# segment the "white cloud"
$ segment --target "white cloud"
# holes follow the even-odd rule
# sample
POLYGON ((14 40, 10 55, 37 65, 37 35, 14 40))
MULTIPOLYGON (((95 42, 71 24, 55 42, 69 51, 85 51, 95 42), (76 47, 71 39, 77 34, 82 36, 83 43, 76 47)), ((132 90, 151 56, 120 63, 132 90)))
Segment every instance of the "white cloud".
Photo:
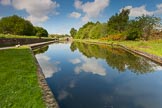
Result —
POLYGON ((0 4, 5 5, 10 5, 11 4, 11 0, 0 0, 0 4))
POLYGON ((76 9, 82 9, 82 2, 79 0, 75 0, 74 5, 76 9))
POLYGON ((57 61, 53 63, 49 62, 50 58, 48 56, 41 54, 38 55, 36 55, 36 57, 40 65, 45 76, 45 78, 49 78, 53 76, 53 74, 61 70, 62 69, 57 66, 61 63, 57 61))
POLYGON ((92 18, 98 17, 103 10, 109 5, 109 0, 94 0, 93 2, 89 2, 83 3, 83 2, 79 0, 75 0, 74 5, 76 9, 80 9, 85 15, 82 19, 82 20, 87 22, 88 21, 92 18))
POLYGON ((80 18, 81 14, 77 12, 72 12, 69 16, 72 18, 80 18))
POLYGON ((158 4, 156 7, 159 9, 162 9, 162 4, 158 4))
POLYGON ((61 100, 65 99, 69 96, 72 95, 67 92, 68 91, 63 90, 61 91, 60 91, 58 95, 58 99, 61 100))
POLYGON ((84 57, 81 59, 83 60, 83 64, 79 65, 81 66, 76 66, 74 70, 76 74, 78 74, 82 71, 90 73, 95 74, 102 76, 105 76, 106 74, 106 69, 95 60, 93 59, 88 59, 84 57))
POLYGON ((15 9, 20 10, 24 10, 30 15, 26 18, 29 20, 33 23, 35 24, 40 23, 45 21, 49 18, 48 15, 51 14, 58 14, 58 12, 56 12, 56 8, 59 7, 59 3, 58 5, 55 1, 49 0, 2 0, 1 3, 1 4, 12 5, 15 9))
POLYGON ((127 6, 121 9, 120 10, 121 13, 122 9, 130 9, 130 15, 129 16, 135 17, 145 15, 153 15, 162 14, 162 4, 158 4, 156 7, 157 9, 153 11, 149 11, 147 10, 145 5, 143 5, 139 7, 127 6))
MULTIPOLYGON (((149 15, 153 15, 153 12, 149 11, 146 10, 146 6, 145 5, 138 7, 127 6, 123 9, 130 9, 130 15, 128 16, 137 17, 135 16, 149 15)), ((120 11, 122 10, 121 8, 120 11)))
POLYGON ((69 85, 70 88, 74 88, 76 86, 76 82, 75 81, 71 81, 69 85))
POLYGON ((72 59, 68 61, 71 62, 73 64, 77 64, 81 62, 81 60, 77 58, 76 59, 72 59))
POLYGON ((157 10, 153 13, 158 14, 162 14, 162 4, 159 4, 155 7, 157 7, 157 10))

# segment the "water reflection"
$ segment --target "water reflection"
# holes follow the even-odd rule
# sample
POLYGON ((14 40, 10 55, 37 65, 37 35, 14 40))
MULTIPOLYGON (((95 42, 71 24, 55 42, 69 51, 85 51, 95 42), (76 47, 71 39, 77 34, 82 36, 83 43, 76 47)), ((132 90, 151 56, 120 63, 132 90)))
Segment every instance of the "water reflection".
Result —
POLYGON ((122 50, 123 49, 114 48, 104 45, 92 45, 83 43, 73 42, 72 44, 66 43, 49 45, 48 50, 43 53, 35 54, 38 61, 41 66, 45 76, 48 84, 55 96, 61 108, 161 108, 162 104, 162 67, 154 63, 147 59, 134 55, 122 50))
POLYGON ((38 54, 44 53, 48 50, 49 46, 42 46, 44 47, 40 47, 36 49, 33 51, 35 55, 38 54))
POLYGON ((45 78, 49 78, 53 76, 53 74, 61 70, 61 69, 58 65, 61 63, 58 61, 50 62, 51 58, 48 56, 44 54, 41 53, 44 53, 48 50, 49 46, 43 46, 38 48, 33 50, 34 54, 35 54, 38 61, 40 65, 45 76, 45 78))
POLYGON ((45 76, 45 78, 49 78, 53 76, 54 74, 55 73, 61 70, 61 69, 58 65, 61 63, 59 61, 51 62, 50 63, 51 58, 50 57, 45 55, 39 54, 40 55, 36 55, 37 60, 38 60, 43 72, 45 76))
POLYGON ((85 57, 81 57, 80 59, 75 59, 69 60, 74 64, 75 62, 76 66, 74 69, 74 71, 77 75, 78 74, 81 72, 89 72, 90 73, 99 75, 104 76, 106 75, 106 69, 94 59, 89 59, 85 57), (81 61, 83 62, 80 62, 81 61))
POLYGON ((92 57, 105 59, 108 65, 112 67, 113 69, 117 69, 120 72, 124 72, 128 69, 135 73, 140 74, 151 72, 155 71, 154 70, 153 65, 156 65, 154 64, 153 64, 148 60, 144 58, 138 57, 123 50, 119 48, 112 48, 111 46, 103 45, 95 45, 78 42, 73 42, 71 45, 71 51, 74 51, 78 49, 82 54, 89 58, 93 58, 92 57))

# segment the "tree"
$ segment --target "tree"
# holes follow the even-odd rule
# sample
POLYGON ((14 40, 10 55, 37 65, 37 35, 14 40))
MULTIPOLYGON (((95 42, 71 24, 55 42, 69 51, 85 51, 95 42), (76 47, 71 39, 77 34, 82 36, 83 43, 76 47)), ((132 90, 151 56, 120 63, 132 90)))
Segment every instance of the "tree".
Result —
POLYGON ((160 22, 160 18, 159 18, 152 16, 144 15, 142 16, 136 18, 136 19, 138 23, 138 26, 142 33, 142 37, 144 40, 148 40, 152 31, 158 26, 160 22))
POLYGON ((95 24, 96 23, 90 22, 87 23, 80 28, 77 33, 75 37, 75 38, 82 39, 86 39, 90 38, 89 35, 89 33, 91 29, 95 24))
POLYGON ((35 30, 36 34, 35 32, 36 36, 41 37, 48 37, 48 33, 47 30, 43 29, 45 28, 39 27, 35 27, 35 30))
POLYGON ((33 25, 28 21, 16 15, 12 15, 14 16, 4 17, 0 20, 0 33, 7 34, 23 35, 30 35, 28 36, 33 35, 35 34, 33 25))
POLYGON ((70 31, 71 36, 74 38, 77 33, 77 30, 74 28, 73 27, 70 31))
POLYGON ((108 29, 110 34, 114 33, 118 33, 119 32, 120 33, 126 30, 128 23, 129 19, 129 15, 130 11, 126 9, 124 9, 120 12, 122 13, 117 14, 117 13, 111 17, 110 18, 108 22, 108 29))
POLYGON ((139 22, 135 20, 130 20, 132 21, 129 21, 127 32, 126 40, 135 40, 141 37, 142 35, 142 31, 140 27, 139 26, 139 22))

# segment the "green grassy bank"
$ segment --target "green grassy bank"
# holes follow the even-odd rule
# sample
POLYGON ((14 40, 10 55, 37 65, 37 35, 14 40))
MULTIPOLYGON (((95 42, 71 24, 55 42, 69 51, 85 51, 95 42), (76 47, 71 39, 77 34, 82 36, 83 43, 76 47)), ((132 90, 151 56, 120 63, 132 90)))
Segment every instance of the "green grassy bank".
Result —
MULTIPOLYGON (((27 36, 23 35, 25 36, 20 35, 16 35, 8 34, 0 34, 0 38, 40 38, 37 36, 27 36)), ((43 39, 53 39, 50 37, 40 37, 43 39)))
POLYGON ((156 55, 157 56, 161 56, 162 58, 162 48, 161 50, 162 46, 162 40, 158 40, 142 41, 111 41, 95 40, 76 40, 76 41, 91 42, 100 43, 104 43, 113 44, 111 43, 116 44, 120 44, 132 49, 136 49, 137 50, 146 52, 150 54, 156 55))
POLYGON ((36 74, 37 68, 35 62, 30 51, 28 47, 19 47, 21 48, 16 48, 4 50, 0 50, 0 108, 45 108, 45 105, 42 98, 42 94, 41 89, 39 86, 37 78, 37 72, 36 74))

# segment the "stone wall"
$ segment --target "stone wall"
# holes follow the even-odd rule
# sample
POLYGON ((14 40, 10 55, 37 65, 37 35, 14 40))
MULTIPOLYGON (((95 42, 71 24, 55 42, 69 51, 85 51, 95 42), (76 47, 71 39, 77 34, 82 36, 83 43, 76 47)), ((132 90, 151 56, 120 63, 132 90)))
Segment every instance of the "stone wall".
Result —
POLYGON ((3 46, 10 45, 14 45, 21 44, 19 45, 29 44, 42 42, 51 41, 55 39, 45 39, 31 38, 0 38, 0 46, 3 45, 3 46))

